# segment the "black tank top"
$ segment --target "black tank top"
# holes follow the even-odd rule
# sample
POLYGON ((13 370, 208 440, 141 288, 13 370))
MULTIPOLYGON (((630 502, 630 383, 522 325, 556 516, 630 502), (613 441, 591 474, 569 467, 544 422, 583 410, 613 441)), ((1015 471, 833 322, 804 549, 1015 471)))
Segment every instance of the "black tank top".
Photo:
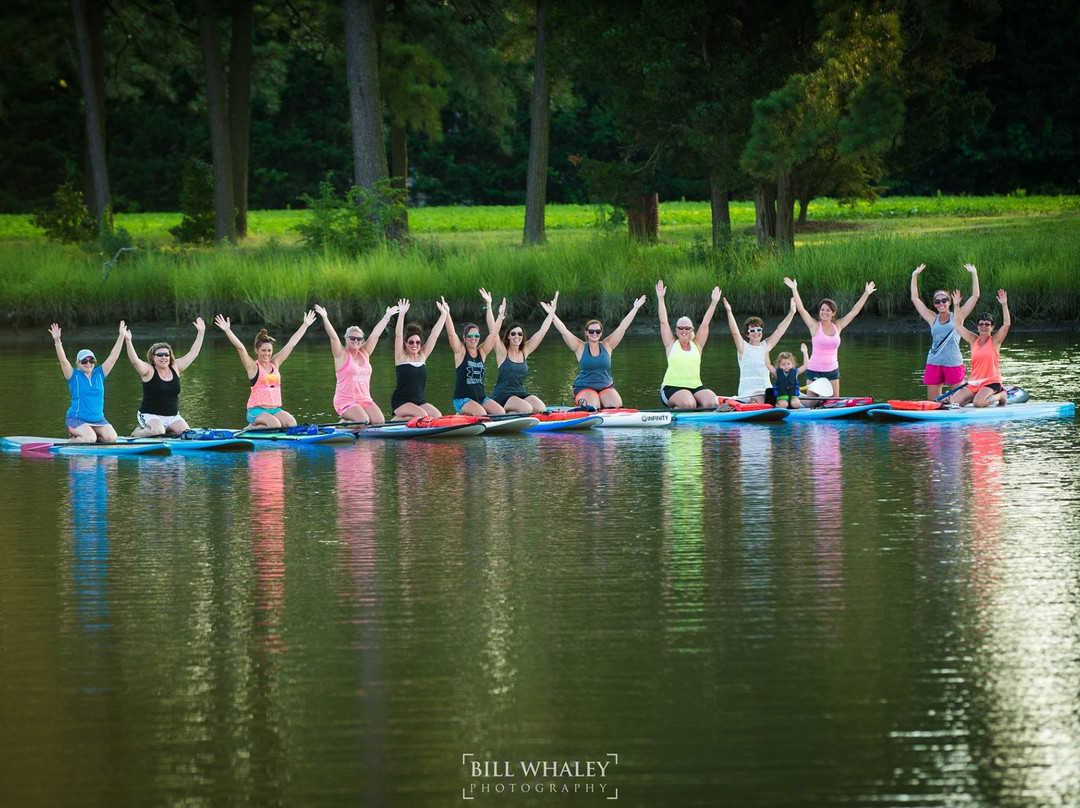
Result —
POLYGON ((467 351, 461 363, 456 367, 456 381, 453 399, 469 398, 481 404, 485 398, 484 381, 486 369, 483 359, 479 354, 473 358, 467 351))
POLYGON ((174 416, 179 414, 178 399, 181 389, 180 377, 178 372, 172 367, 172 380, 166 381, 161 379, 156 369, 149 380, 142 382, 143 396, 139 411, 145 414, 165 416, 174 416))
POLYGON ((425 396, 427 373, 426 364, 415 365, 407 362, 395 365, 397 384, 391 399, 391 407, 394 411, 403 404, 408 403, 419 405, 426 403, 425 396))

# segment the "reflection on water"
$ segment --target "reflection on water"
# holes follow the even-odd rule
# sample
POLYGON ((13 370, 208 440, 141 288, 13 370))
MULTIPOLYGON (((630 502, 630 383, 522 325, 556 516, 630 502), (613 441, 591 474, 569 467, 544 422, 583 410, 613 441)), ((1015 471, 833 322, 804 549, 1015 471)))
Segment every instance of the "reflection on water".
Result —
MULTIPOLYGON (((1080 803, 1080 618, 1080 431, 1074 421, 967 427, 810 422, 401 443, 368 441, 345 447, 273 448, 220 457, 0 459, 6 497, 0 498, 0 791, 4 804, 144 804, 297 804, 444 805, 461 798, 463 753, 487 760, 597 759, 617 751, 619 799, 633 805, 1068 805, 1080 803)), ((858 349, 877 379, 919 381, 911 367, 887 365, 896 346, 861 337, 858 349)), ((1034 365, 1021 350, 1008 355, 1009 371, 1047 385, 1060 382, 1060 349, 1034 365)), ((655 392, 655 343, 638 379, 630 341, 620 369, 627 391, 655 392)), ((225 423, 236 402, 194 398, 207 421, 225 423)), ((583 803, 535 796, 486 804, 583 803)), ((294 374, 298 402, 322 400, 303 390, 302 360, 294 374)), ((52 421, 43 420, 9 432, 48 433, 52 421)), ((208 355, 201 383, 210 390, 216 361, 208 355)), ((223 366, 233 381, 235 355, 222 355, 223 366)), ((325 382, 322 349, 311 360, 325 382)))

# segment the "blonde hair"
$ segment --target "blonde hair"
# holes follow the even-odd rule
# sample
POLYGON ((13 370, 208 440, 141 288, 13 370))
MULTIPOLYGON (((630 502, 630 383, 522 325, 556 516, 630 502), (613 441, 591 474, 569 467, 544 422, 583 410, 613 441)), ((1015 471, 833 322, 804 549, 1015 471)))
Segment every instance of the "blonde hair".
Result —
POLYGON ((786 359, 791 361, 794 364, 796 364, 793 354, 789 352, 785 351, 779 354, 776 361, 777 365, 786 359))

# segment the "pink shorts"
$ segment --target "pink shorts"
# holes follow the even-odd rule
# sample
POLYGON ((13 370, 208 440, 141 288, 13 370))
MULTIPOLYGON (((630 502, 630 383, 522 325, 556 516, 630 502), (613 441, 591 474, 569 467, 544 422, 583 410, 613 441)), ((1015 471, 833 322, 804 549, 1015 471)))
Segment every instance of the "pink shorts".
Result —
POLYGON ((924 373, 923 382, 926 386, 943 384, 952 387, 957 385, 964 381, 966 375, 964 366, 944 366, 932 364, 927 364, 924 373))

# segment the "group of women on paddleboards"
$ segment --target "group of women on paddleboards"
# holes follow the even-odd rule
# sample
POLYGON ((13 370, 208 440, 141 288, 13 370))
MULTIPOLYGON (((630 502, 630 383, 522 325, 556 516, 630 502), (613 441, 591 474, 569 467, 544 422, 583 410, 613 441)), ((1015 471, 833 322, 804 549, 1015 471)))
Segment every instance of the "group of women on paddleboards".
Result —
MULTIPOLYGON (((466 322, 459 338, 445 297, 434 303, 440 315, 426 338, 419 323, 405 321, 411 305, 407 298, 390 307, 368 335, 357 325, 348 326, 340 339, 324 306, 316 304, 282 348, 275 353, 274 340, 263 328, 254 339, 254 358, 233 331, 229 317, 218 314, 214 321, 238 352, 250 387, 245 416, 250 427, 285 429, 296 425, 296 418, 282 407, 281 368, 317 317, 321 317, 331 348, 336 379, 333 408, 343 423, 382 424, 386 418, 370 393, 371 355, 395 314, 394 349, 396 385, 390 400, 393 420, 441 416, 440 410, 426 400, 427 361, 445 328, 455 363, 454 411, 473 416, 543 413, 548 405, 527 387, 528 360, 553 325, 578 360, 578 373, 570 388, 574 403, 586 409, 609 409, 623 406, 611 372, 611 358, 647 298, 641 295, 616 328, 605 337, 601 320, 586 321, 583 339, 571 332, 557 314, 558 294, 539 304, 546 317, 531 338, 523 324, 515 321, 505 327, 507 300, 494 307, 491 292, 480 288, 488 334, 483 338, 476 322, 466 322), (486 395, 486 359, 494 349, 499 373, 491 396, 486 395)), ((810 397, 837 398, 841 394, 838 354, 842 330, 860 313, 877 286, 871 281, 847 314, 839 318, 837 304, 827 297, 818 304, 816 320, 803 304, 796 279, 783 278, 791 293, 790 310, 767 338, 763 319, 751 315, 739 328, 728 300, 716 286, 698 327, 685 315, 671 328, 663 279, 655 284, 660 333, 668 364, 659 392, 662 403, 672 409, 716 409, 721 398, 702 382, 701 363, 715 311, 722 300, 736 351, 739 370, 738 400, 750 403, 800 408, 799 374, 805 373, 810 397), (810 333, 812 350, 801 344, 802 365, 785 351, 774 366, 769 357, 798 312, 810 333)), ((196 337, 187 354, 177 358, 168 342, 153 343, 142 361, 133 346, 131 331, 121 321, 117 341, 103 364, 88 348, 78 351, 75 368, 65 356, 58 323, 49 328, 71 396, 65 422, 72 442, 114 442, 118 436, 104 416, 104 383, 124 347, 144 386, 133 437, 181 434, 190 427, 179 411, 180 376, 200 353, 205 334, 205 322, 195 319, 196 337)), ((911 299, 919 315, 930 325, 932 341, 923 378, 930 401, 950 396, 954 405, 970 402, 979 407, 1005 402, 998 352, 1011 324, 1006 292, 997 291, 1004 322, 995 334, 993 314, 979 313, 976 333, 964 327, 980 296, 976 266, 964 265, 972 279, 972 294, 965 303, 959 290, 935 290, 930 309, 919 298, 918 279, 926 265, 921 263, 911 274, 911 299), (960 340, 971 344, 973 378, 966 383, 960 340)))

